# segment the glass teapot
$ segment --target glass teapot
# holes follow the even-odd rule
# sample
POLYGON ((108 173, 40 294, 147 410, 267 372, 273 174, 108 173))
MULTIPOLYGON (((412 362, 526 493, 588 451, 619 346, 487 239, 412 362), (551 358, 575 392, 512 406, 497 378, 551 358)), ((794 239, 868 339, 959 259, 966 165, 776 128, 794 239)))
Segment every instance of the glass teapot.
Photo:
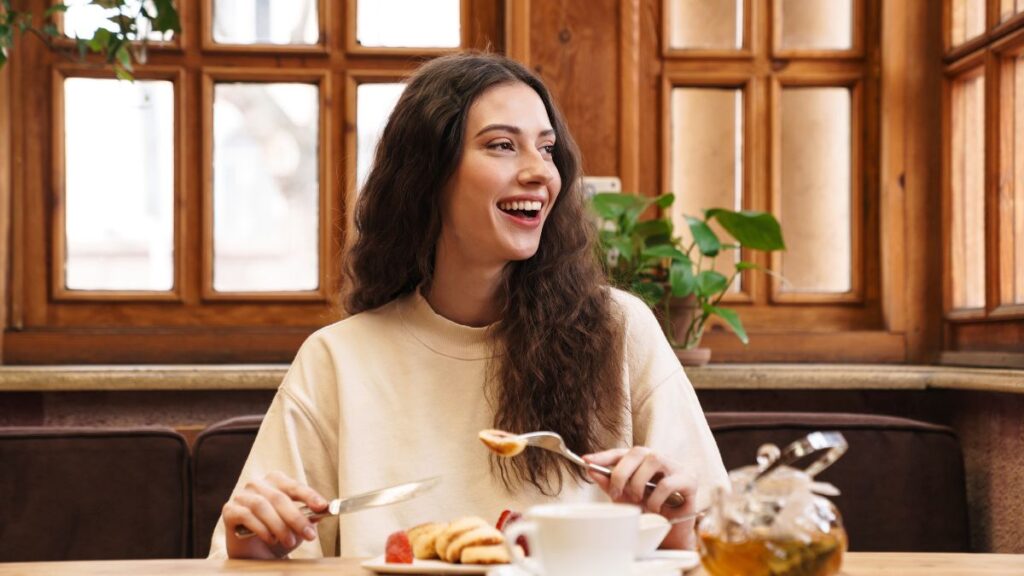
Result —
POLYGON ((730 471, 731 492, 720 489, 713 495, 712 504, 697 526, 701 559, 704 568, 711 576, 830 576, 839 572, 847 541, 839 511, 825 496, 835 496, 840 492, 830 484, 814 481, 814 476, 836 461, 847 449, 847 442, 839 432, 814 432, 781 450, 773 444, 762 445, 758 451, 757 464, 730 471), (804 470, 793 466, 796 462, 806 460, 817 455, 804 470))

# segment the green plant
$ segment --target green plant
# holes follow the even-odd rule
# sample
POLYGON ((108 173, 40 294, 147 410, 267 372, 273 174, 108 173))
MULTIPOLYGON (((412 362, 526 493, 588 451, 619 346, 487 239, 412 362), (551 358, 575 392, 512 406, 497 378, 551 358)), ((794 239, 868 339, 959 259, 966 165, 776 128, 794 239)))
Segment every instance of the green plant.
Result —
POLYGON ((109 26, 98 28, 91 38, 75 38, 73 47, 63 45, 55 40, 61 35, 53 19, 56 14, 66 12, 69 7, 62 2, 49 6, 42 15, 42 24, 38 27, 31 12, 13 9, 11 0, 0 0, 0 69, 5 64, 12 49, 17 35, 31 34, 43 41, 50 50, 72 59, 83 60, 87 53, 101 54, 107 65, 112 66, 118 78, 132 80, 134 63, 144 61, 148 32, 180 32, 180 18, 172 0, 91 0, 88 4, 95 5, 107 10, 109 26))
POLYGON ((716 208, 705 210, 703 218, 684 216, 693 239, 687 247, 674 233, 672 221, 666 217, 640 220, 641 215, 651 207, 666 211, 675 199, 671 194, 650 198, 618 193, 599 193, 592 197, 591 204, 600 221, 599 255, 611 282, 638 295, 651 307, 659 310, 663 328, 673 347, 694 348, 698 346, 711 316, 720 317, 745 344, 749 340, 737 312, 718 305, 742 270, 761 268, 750 262, 737 260, 732 274, 728 277, 714 269, 714 262, 721 252, 743 248, 766 251, 783 250, 785 246, 778 221, 770 213, 716 208), (695 309, 681 342, 676 340, 669 313, 671 298, 684 298, 692 296, 695 303, 695 309), (715 220, 736 242, 724 244, 708 224, 715 220))

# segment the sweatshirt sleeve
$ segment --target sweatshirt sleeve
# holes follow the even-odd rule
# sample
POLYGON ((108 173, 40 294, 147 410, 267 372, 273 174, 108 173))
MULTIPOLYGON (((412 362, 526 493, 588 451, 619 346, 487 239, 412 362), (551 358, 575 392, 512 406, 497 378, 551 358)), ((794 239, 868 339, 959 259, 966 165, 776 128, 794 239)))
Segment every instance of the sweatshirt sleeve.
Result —
MULTIPOLYGON (((327 499, 336 497, 338 472, 336 427, 331 424, 331 394, 336 390, 334 373, 326 347, 315 335, 303 345, 285 377, 263 420, 253 446, 234 489, 233 494, 250 481, 262 478, 272 471, 279 471, 312 487, 327 499)), ((313 541, 305 541, 288 555, 292 558, 314 558, 337 555, 337 519, 328 517, 318 523, 318 538, 313 541)), ((226 558, 225 528, 222 516, 218 521, 212 539, 209 558, 226 558)))
POLYGON ((633 428, 632 444, 651 448, 678 462, 695 473, 698 481, 697 510, 704 509, 717 486, 728 488, 728 478, 716 443, 708 425, 695 391, 651 310, 636 297, 620 293, 619 297, 626 319, 626 368, 629 379, 633 428))

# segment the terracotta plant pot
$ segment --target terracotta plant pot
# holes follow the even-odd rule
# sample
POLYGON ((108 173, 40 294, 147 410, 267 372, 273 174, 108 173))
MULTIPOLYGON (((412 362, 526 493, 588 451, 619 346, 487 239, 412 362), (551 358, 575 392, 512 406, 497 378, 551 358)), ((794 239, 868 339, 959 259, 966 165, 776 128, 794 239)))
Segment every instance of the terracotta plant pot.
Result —
POLYGON ((677 357, 683 366, 704 366, 710 361, 711 355, 711 348, 699 347, 691 349, 676 349, 675 352, 677 357))

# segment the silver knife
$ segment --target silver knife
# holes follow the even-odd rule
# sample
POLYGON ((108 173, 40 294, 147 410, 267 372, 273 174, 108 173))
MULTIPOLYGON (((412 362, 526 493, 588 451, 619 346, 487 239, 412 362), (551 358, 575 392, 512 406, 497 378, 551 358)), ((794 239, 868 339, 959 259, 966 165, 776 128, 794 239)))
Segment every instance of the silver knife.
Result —
MULTIPOLYGON (((305 505, 299 510, 310 519, 314 521, 330 516, 354 512, 359 510, 398 503, 414 498, 436 486, 440 482, 440 477, 432 477, 426 479, 397 485, 344 498, 339 498, 331 500, 326 511, 317 514, 305 505)), ((242 524, 235 528, 235 536, 242 539, 251 537, 255 534, 242 524)))

